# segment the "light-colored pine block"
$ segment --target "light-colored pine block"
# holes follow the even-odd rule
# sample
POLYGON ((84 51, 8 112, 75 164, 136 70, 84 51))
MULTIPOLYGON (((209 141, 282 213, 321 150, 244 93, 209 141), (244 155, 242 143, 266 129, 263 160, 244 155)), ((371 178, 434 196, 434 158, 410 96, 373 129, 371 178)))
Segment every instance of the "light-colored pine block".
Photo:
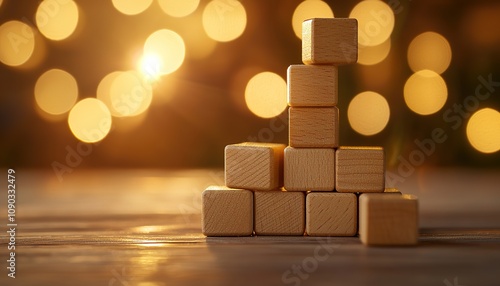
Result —
POLYGON ((330 148, 300 148, 286 147, 284 153, 284 186, 287 191, 333 191, 335 187, 335 170, 334 166, 335 160, 335 150, 330 148))
POLYGON ((301 236, 304 234, 305 226, 305 196, 304 192, 290 192, 280 191, 268 192, 256 191, 254 194, 254 230, 256 235, 290 235, 301 236))
POLYGON ((335 155, 336 159, 335 168, 336 166, 336 191, 341 192, 358 192, 362 193, 375 192, 383 192, 385 188, 385 166, 384 151, 382 147, 339 147, 336 151, 335 155))
MULTIPOLYGON (((396 188, 385 188, 383 192, 383 194, 390 195, 397 195, 399 196, 403 194, 396 188)), ((358 233, 359 235, 362 230, 359 227, 358 229, 358 233)))
POLYGON ((284 144, 247 142, 245 143, 235 144, 226 146, 225 151, 225 182, 228 187, 235 188, 239 188, 253 190, 273 190, 283 186, 283 154, 285 146, 284 144))
POLYGON ((338 147, 339 119, 339 111, 337 107, 289 107, 289 145, 293 147, 306 148, 331 148, 338 147))
POLYGON ((331 192, 327 193, 311 192, 306 196, 306 233, 310 236, 354 236, 357 232, 357 217, 358 207, 357 196, 352 193, 341 193, 331 192))
POLYGON ((288 105, 291 106, 303 107, 318 106, 336 106, 338 99, 338 69, 336 66, 328 65, 290 65, 287 71, 288 99, 288 105))
POLYGON ((340 18, 315 18, 304 21, 302 25, 302 61, 306 64, 322 64, 339 65, 356 63, 358 56, 358 24, 356 19, 340 18))
POLYGON ((379 194, 362 194, 359 198, 359 228, 360 238, 363 244, 368 245, 410 245, 417 244, 418 240, 418 200, 416 196, 410 195, 391 195, 383 193, 379 194))
POLYGON ((223 186, 209 186, 202 194, 202 233, 207 236, 250 236, 253 232, 253 194, 250 190, 234 189, 223 186))

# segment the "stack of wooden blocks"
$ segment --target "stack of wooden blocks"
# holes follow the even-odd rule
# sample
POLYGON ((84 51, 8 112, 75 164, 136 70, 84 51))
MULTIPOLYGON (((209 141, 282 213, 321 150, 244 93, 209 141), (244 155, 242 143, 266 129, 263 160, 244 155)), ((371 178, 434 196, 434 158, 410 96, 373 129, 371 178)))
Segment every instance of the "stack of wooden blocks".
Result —
POLYGON ((202 231, 207 236, 289 235, 296 236, 359 236, 363 243, 369 245, 409 245, 418 243, 418 206, 416 197, 402 194, 394 189, 385 189, 385 167, 384 150, 380 147, 339 147, 339 111, 337 107, 338 91, 338 66, 355 63, 357 59, 357 21, 352 19, 328 18, 307 20, 303 22, 302 55, 303 65, 293 65, 288 68, 289 145, 269 143, 245 143, 228 145, 225 150, 225 186, 211 186, 202 193, 202 231))

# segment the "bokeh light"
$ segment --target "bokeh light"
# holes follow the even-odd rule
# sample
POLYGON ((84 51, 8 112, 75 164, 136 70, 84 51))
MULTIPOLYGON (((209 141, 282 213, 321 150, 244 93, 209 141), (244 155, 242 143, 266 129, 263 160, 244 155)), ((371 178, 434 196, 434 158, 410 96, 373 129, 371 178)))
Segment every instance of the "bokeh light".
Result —
POLYGON ((467 137, 471 145, 477 150, 483 153, 493 153, 500 150, 500 112, 490 108, 485 108, 477 111, 471 116, 467 124, 466 131, 467 137))
POLYGON ((114 109, 112 104, 111 97, 111 86, 118 75, 119 75, 124 72, 122 71, 115 71, 108 74, 102 78, 98 85, 96 95, 97 99, 101 100, 108 108, 112 115, 113 116, 118 117, 122 116, 121 114, 114 109))
POLYGON ((154 32, 148 37, 144 45, 144 54, 148 59, 150 68, 153 68, 157 74, 162 75, 170 74, 178 69, 184 61, 186 51, 184 42, 181 36, 175 32, 167 29, 163 29, 154 32), (151 63, 151 59, 155 58, 156 63, 151 63))
POLYGON ((112 82, 110 87, 109 94, 111 105, 111 110, 113 110, 113 114, 117 114, 118 117, 125 116, 135 116, 140 114, 147 110, 151 103, 152 99, 152 87, 148 81, 138 72, 134 71, 128 71, 126 72, 121 72, 116 75, 110 75, 112 82))
POLYGON ((51 40, 56 40, 56 41, 65 39, 71 35, 76 29, 79 19, 78 7, 74 1, 70 0, 61 1, 51 0, 44 0, 39 5, 35 17, 37 26, 40 32, 47 38, 51 40))
POLYGON ((27 62, 33 54, 35 47, 35 40, 34 33, 31 27, 24 23, 17 21, 10 21, 0 25, 0 61, 6 65, 13 66, 19 66, 27 62))
POLYGON ((365 46, 374 46, 379 45, 388 40, 393 30, 395 21, 394 13, 389 5, 381 1, 366 0, 358 3, 352 10, 349 16, 351 18, 356 18, 358 21, 358 44, 365 46))
POLYGON ((159 5, 163 12, 168 15, 174 17, 183 17, 187 16, 192 13, 196 10, 198 6, 200 1, 198 0, 158 0, 159 5))
POLYGON ((77 82, 73 76, 64 70, 56 69, 51 69, 42 74, 37 80, 34 91, 36 103, 41 110, 52 115, 59 115, 68 112, 73 106, 77 100, 78 96, 78 89, 77 82))
POLYGON ((245 90, 245 101, 249 110, 256 115, 263 118, 269 118, 277 116, 285 110, 287 106, 287 88, 285 80, 277 74, 270 72, 261 72, 250 79, 245 90))
POLYGON ((151 4, 153 0, 112 0, 113 6, 120 12, 126 15, 136 15, 141 13, 147 9, 151 4))
POLYGON ((450 64, 452 56, 451 48, 447 40, 440 34, 433 32, 426 32, 419 35, 412 40, 408 48, 407 59, 408 57, 408 63, 411 69, 415 72, 425 69, 432 70, 439 74, 443 73, 447 69, 450 64))
POLYGON ((383 61, 388 55, 391 49, 391 40, 390 38, 381 44, 376 46, 366 46, 358 45, 358 63, 364 65, 374 65, 379 63, 383 61))
POLYGON ((302 21, 313 18, 333 18, 334 14, 332 10, 328 4, 320 0, 307 0, 300 3, 295 9, 292 18, 292 27, 295 34, 299 39, 302 39, 302 21))
POLYGON ((71 110, 68 117, 68 124, 74 136, 81 141, 88 143, 94 143, 102 140, 107 136, 111 128, 112 120, 110 112, 104 103, 95 98, 87 98, 78 102, 71 110))
POLYGON ((158 55, 154 54, 144 54, 140 59, 138 65, 138 69, 142 74, 145 79, 149 82, 153 82, 158 80, 162 74, 161 71, 161 65, 162 61, 160 57, 158 55))
POLYGON ((421 70, 410 76, 406 82, 404 88, 404 98, 407 105, 412 111, 418 114, 425 115, 433 114, 441 109, 445 103, 448 95, 446 83, 442 77, 434 71, 428 70, 421 70))
POLYGON ((202 17, 203 27, 207 35, 212 39, 219 42, 226 42, 234 40, 240 36, 244 31, 247 24, 247 17, 245 8, 239 1, 231 0, 213 0, 206 5, 202 17))
POLYGON ((387 100, 381 95, 375 92, 370 91, 366 91, 355 96, 351 101, 348 107, 348 119, 351 126, 355 131, 363 135, 373 135, 382 131, 386 126, 390 117, 390 109, 387 100))

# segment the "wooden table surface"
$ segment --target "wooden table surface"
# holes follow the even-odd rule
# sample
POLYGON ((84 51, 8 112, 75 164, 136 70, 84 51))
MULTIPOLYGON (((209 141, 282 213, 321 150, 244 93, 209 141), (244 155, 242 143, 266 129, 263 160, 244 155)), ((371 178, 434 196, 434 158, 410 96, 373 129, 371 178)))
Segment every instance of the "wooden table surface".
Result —
MULTIPOLYGON (((113 285, 117 286, 208 285, 441 285, 449 286, 500 285, 500 171, 422 168, 398 186, 403 193, 416 194, 420 199, 420 244, 415 247, 364 247, 357 238, 275 237, 207 238, 200 233, 200 193, 207 185, 223 183, 221 170, 76 170, 59 181, 53 172, 34 170, 17 170, 17 186, 16 279, 8 278, 6 268, 8 256, 6 231, 1 231, 0 260, 1 268, 0 285, 113 285)), ((0 214, 3 230, 7 225, 6 192, 2 192, 0 214)), ((0 187, 5 191, 7 182, 0 182, 0 187)))

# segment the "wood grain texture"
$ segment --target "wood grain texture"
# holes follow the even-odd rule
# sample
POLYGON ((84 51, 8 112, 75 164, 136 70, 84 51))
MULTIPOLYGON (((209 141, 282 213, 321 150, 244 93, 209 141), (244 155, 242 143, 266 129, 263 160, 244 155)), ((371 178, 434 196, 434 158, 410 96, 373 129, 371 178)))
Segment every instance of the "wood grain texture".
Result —
POLYGON ((235 144, 226 146, 225 151, 225 183, 228 187, 235 188, 239 188, 253 190, 273 190, 283 186, 283 155, 285 144, 263 143, 257 143, 247 142, 245 143, 235 144))
POLYGON ((336 106, 338 101, 338 69, 336 66, 326 65, 290 65, 287 71, 288 106, 306 107, 313 106, 336 106))
POLYGON ((358 208, 357 195, 350 193, 341 193, 331 192, 327 193, 311 192, 306 196, 306 233, 310 236, 354 236, 357 232, 357 218, 358 208))
POLYGON ((339 111, 337 107, 289 107, 289 144, 291 147, 308 148, 333 148, 338 147, 339 129, 339 111))
POLYGON ((250 236, 253 232, 253 192, 241 189, 234 189, 223 186, 209 186, 202 194, 202 233, 207 236, 250 236))
POLYGON ((359 218, 360 238, 363 244, 368 245, 413 245, 418 243, 418 200, 416 196, 412 195, 390 195, 382 193, 383 194, 362 194, 359 198, 359 218))
POLYGON ((284 186, 287 191, 333 191, 335 187, 335 170, 334 166, 335 160, 335 150, 330 148, 299 148, 287 147, 284 151, 284 186))
POLYGON ((336 190, 339 192, 358 192, 362 193, 375 192, 383 192, 385 188, 385 166, 384 151, 382 147, 339 147, 336 151, 335 157, 336 161, 335 165, 336 169, 336 190))
POLYGON ((288 235, 303 236, 305 229, 305 192, 290 192, 280 191, 268 192, 256 191, 254 194, 254 230, 256 235, 288 235))
POLYGON ((357 62, 358 54, 358 24, 356 19, 338 18, 317 18, 304 21, 302 25, 302 61, 306 64, 326 64, 335 65, 352 64, 357 62))
MULTIPOLYGON (((399 196, 403 194, 398 190, 400 189, 394 188, 385 188, 383 192, 383 194, 390 195, 397 195, 399 196)), ((359 235, 362 230, 360 229, 362 228, 358 228, 358 233, 359 235)), ((362 194, 358 194, 358 196, 360 195, 362 194)))

